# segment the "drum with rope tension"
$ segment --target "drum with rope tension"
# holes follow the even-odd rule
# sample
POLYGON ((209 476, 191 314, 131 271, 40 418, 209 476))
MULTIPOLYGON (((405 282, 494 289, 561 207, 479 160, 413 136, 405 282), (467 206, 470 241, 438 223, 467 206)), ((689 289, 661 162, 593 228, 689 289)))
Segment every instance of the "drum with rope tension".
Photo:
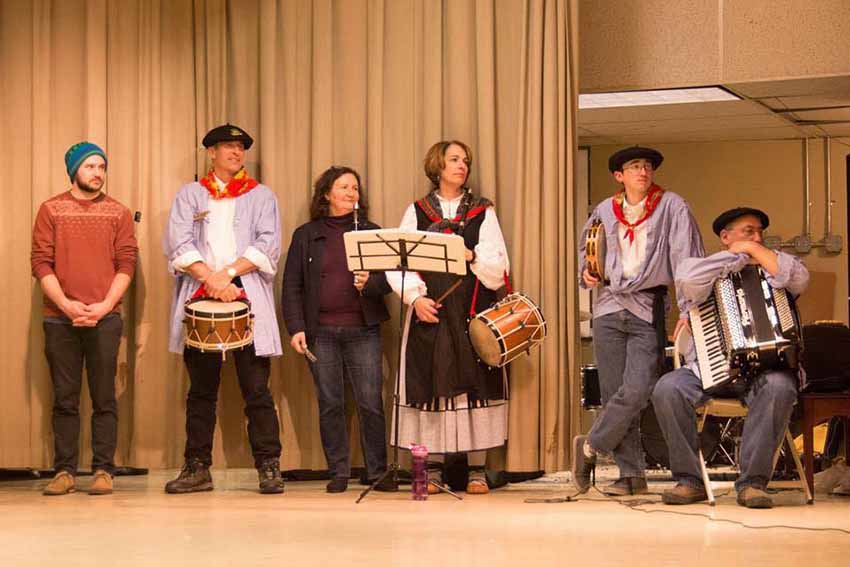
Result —
POLYGON ((481 361, 491 367, 503 367, 522 354, 530 352, 531 348, 540 344, 547 335, 546 323, 540 308, 524 294, 515 292, 508 295, 488 309, 477 314, 469 323, 469 336, 473 346, 481 361))
POLYGON ((230 302, 225 302, 204 297, 187 300, 184 308, 185 340, 186 345, 204 351, 224 352, 246 346, 253 342, 253 316, 250 303, 246 298, 230 302))

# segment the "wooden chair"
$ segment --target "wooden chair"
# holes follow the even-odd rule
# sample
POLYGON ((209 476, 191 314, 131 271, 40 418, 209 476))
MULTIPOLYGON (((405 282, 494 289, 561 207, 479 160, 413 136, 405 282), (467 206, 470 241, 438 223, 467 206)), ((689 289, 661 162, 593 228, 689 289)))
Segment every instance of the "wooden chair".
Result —
POLYGON ((814 460, 813 433, 816 426, 835 416, 842 417, 844 428, 845 458, 850 459, 850 434, 848 434, 850 423, 850 393, 809 393, 800 395, 798 401, 801 405, 802 411, 802 421, 803 449, 805 464, 805 475, 808 490, 814 495, 814 460))

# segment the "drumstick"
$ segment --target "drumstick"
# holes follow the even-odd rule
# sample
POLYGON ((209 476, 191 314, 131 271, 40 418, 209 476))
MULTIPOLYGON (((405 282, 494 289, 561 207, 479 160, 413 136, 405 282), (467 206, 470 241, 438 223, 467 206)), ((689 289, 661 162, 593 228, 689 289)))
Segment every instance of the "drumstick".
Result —
POLYGON ((443 300, 460 286, 464 278, 460 278, 450 287, 437 299, 436 299, 435 303, 440 304, 443 300))

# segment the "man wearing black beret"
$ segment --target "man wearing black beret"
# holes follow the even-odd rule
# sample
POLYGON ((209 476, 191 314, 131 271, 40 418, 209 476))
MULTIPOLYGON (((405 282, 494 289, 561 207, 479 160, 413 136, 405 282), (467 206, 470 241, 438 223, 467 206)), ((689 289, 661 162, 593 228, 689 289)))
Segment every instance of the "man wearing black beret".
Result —
POLYGON ((246 297, 250 302, 253 321, 253 343, 232 352, 248 421, 248 435, 259 479, 260 493, 277 495, 285 490, 279 467, 281 450, 278 415, 268 386, 271 357, 283 354, 274 302, 273 285, 280 254, 281 234, 277 199, 271 189, 251 177, 244 166, 247 152, 254 140, 242 129, 229 123, 209 130, 203 140, 212 168, 200 181, 186 184, 178 192, 173 202, 163 243, 170 270, 175 279, 175 294, 171 312, 169 351, 183 356, 191 380, 187 400, 185 464, 178 477, 166 484, 166 493, 183 493, 213 490, 210 471, 222 358, 220 353, 199 350, 185 344, 183 324, 185 303, 189 298, 204 297, 227 302, 246 297))
MULTIPOLYGON (((795 296, 801 294, 808 285, 809 273, 799 259, 787 253, 766 248, 762 243, 762 235, 770 221, 763 211, 752 208, 737 208, 721 213, 713 223, 713 229, 726 249, 705 258, 691 258, 681 263, 676 273, 677 292, 696 304, 707 300, 717 279, 730 273, 739 271, 749 264, 757 264, 763 269, 767 283, 774 288, 785 288, 795 296)), ((773 471, 773 457, 783 437, 797 394, 797 372, 789 370, 768 370, 752 380, 742 398, 748 410, 741 441, 740 474, 735 484, 738 504, 751 508, 770 508, 773 504, 765 489, 773 471)), ((671 470, 677 482, 674 488, 664 492, 662 497, 664 504, 687 504, 706 500, 707 496, 702 479, 699 459, 695 408, 705 404, 711 398, 703 391, 693 338, 683 351, 686 365, 663 376, 655 387, 652 397, 654 408, 670 451, 671 470)))
MULTIPOLYGON (((573 441, 572 478, 579 492, 588 490, 597 452, 612 453, 619 468, 619 479, 602 490, 611 495, 628 495, 646 492, 645 463, 639 432, 640 414, 647 404, 660 372, 660 363, 666 343, 665 319, 667 286, 673 283, 673 275, 680 262, 686 258, 704 255, 701 236, 686 202, 677 194, 664 190, 652 181, 663 160, 662 154, 651 148, 636 146, 619 150, 609 157, 609 170, 622 189, 596 207, 587 222, 580 244, 580 286, 599 289, 593 305, 593 341, 603 403, 603 407, 588 435, 577 436, 573 441), (585 265, 585 249, 587 230, 596 222, 603 223, 607 246, 604 284, 590 274, 585 265)), ((686 313, 691 303, 677 297, 680 313, 686 313)))

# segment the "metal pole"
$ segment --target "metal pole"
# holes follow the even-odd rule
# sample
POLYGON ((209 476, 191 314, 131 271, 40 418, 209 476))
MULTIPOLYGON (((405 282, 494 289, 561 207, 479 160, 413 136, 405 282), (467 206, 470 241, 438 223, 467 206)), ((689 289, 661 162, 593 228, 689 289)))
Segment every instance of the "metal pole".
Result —
POLYGON ((832 210, 833 204, 831 186, 831 138, 828 136, 825 140, 825 151, 826 177, 825 181, 826 193, 826 220, 825 237, 829 237, 832 232, 832 210))
POLYGON ((804 154, 804 169, 805 211, 803 233, 805 236, 809 236, 811 232, 811 207, 810 184, 809 153, 809 138, 805 138, 803 146, 804 154))

